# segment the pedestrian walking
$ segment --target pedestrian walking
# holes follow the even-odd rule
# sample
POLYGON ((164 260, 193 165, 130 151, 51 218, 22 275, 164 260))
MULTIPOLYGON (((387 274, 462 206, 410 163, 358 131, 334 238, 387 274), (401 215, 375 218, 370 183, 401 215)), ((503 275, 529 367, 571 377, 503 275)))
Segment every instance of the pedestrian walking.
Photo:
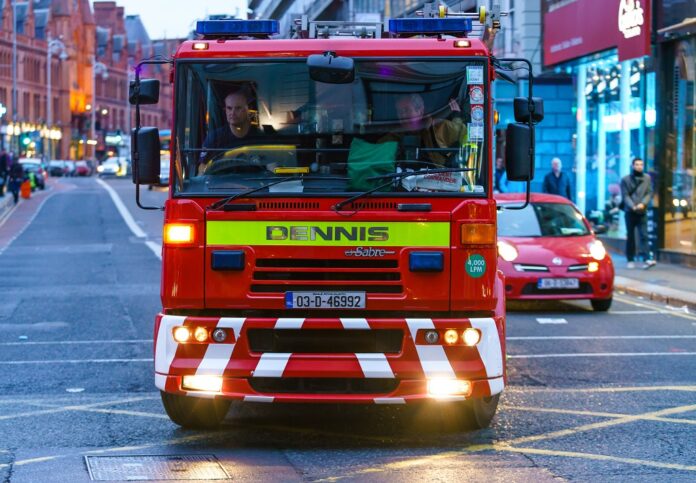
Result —
POLYGON ((494 175, 494 193, 504 193, 508 191, 506 171, 504 160, 500 156, 496 160, 494 175))
POLYGON ((9 162, 9 157, 7 152, 3 149, 0 153, 0 197, 4 197, 5 192, 7 187, 9 162))
POLYGON ((651 178, 648 174, 644 173, 644 161, 640 158, 635 158, 632 163, 632 172, 621 179, 621 188, 622 198, 621 205, 625 213, 625 217, 627 233, 626 248, 627 268, 635 268, 636 247, 638 250, 638 254, 642 256, 645 263, 644 268, 650 268, 656 264, 649 249, 649 244, 647 232, 647 208, 653 194, 651 178), (638 248, 636 245, 636 231, 638 235, 638 248))
POLYGON ((573 201, 571 184, 569 176, 562 172, 562 162, 558 157, 552 159, 551 164, 552 169, 544 178, 542 188, 542 192, 562 196, 572 201, 573 201))
POLYGON ((20 187, 24 181, 24 171, 21 164, 19 162, 15 161, 10 168, 9 175, 9 189, 13 196, 15 205, 18 203, 20 187))

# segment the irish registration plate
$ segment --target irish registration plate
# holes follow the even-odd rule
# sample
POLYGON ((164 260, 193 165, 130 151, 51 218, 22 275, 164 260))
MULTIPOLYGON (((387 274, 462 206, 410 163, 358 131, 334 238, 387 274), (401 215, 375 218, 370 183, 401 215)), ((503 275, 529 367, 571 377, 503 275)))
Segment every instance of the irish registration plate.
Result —
POLYGON ((543 278, 538 280, 538 285, 537 285, 539 289, 579 289, 579 280, 576 278, 543 278))
POLYGON ((364 309, 366 300, 365 292, 286 292, 285 297, 285 304, 287 309, 317 309, 321 308, 334 309, 364 309))

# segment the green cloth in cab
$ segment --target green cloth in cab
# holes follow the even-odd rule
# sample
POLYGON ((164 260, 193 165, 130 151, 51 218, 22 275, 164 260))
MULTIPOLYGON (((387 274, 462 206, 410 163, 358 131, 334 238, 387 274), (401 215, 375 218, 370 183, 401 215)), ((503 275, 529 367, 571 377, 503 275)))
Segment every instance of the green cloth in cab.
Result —
MULTIPOLYGON (((398 144, 396 141, 391 141, 375 144, 370 143, 360 139, 354 138, 351 143, 348 159, 348 165, 347 170, 350 178, 349 185, 349 190, 362 191, 374 188, 384 183, 388 180, 368 180, 368 178, 393 173, 395 172, 395 162, 398 144)), ((385 191, 391 189, 386 186, 385 191)))

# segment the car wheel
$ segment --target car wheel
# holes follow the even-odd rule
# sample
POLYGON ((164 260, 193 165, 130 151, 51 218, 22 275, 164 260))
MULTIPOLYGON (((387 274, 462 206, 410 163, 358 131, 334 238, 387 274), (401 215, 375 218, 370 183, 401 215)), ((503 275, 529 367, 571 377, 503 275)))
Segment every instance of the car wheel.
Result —
POLYGON ((231 401, 224 399, 211 399, 194 397, 172 394, 161 391, 161 397, 164 408, 171 420, 175 423, 185 428, 198 429, 210 429, 218 427, 226 415, 231 405, 231 401))
POLYGON ((607 299, 592 299, 591 304, 594 311, 605 312, 609 310, 611 306, 613 298, 609 298, 607 299))

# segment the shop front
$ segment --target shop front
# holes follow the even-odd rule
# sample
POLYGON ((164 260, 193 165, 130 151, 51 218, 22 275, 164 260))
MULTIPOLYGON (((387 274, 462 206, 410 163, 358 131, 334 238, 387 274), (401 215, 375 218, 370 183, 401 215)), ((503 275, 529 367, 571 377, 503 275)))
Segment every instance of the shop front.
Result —
POLYGON ((663 228, 660 237, 663 258, 696 267, 696 203, 694 178, 696 170, 696 3, 692 0, 662 0, 657 2, 656 16, 658 32, 658 78, 660 87, 658 91, 658 114, 659 124, 657 144, 657 158, 664 174, 659 187, 660 194, 664 202, 659 213, 663 228))
MULTIPOLYGON (((623 248, 621 240, 625 239, 625 226, 618 205, 620 201, 620 179, 630 172, 632 160, 637 157, 644 159, 647 170, 655 179, 659 174, 655 157, 655 131, 657 123, 655 66, 650 57, 650 33, 651 17, 650 0, 544 0, 543 5, 544 65, 547 71, 572 75, 575 94, 574 113, 575 125, 573 137, 575 201, 580 210, 596 223, 608 227, 607 237, 616 240, 615 248, 623 248)), ((649 228, 653 236, 653 251, 657 244, 655 207, 650 216, 649 228)), ((660 204, 657 196, 654 201, 656 207, 660 204)))

